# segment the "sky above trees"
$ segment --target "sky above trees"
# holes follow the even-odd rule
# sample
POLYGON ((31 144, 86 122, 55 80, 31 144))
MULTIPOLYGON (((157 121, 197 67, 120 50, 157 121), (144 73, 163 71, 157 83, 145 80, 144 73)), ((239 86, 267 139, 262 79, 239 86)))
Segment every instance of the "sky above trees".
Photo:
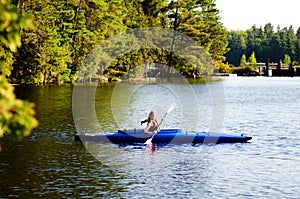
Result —
POLYGON ((281 28, 285 27, 289 27, 291 24, 296 30, 300 25, 300 19, 299 4, 300 4, 299 0, 287 0, 283 2, 282 1, 266 0, 254 0, 250 1, 238 0, 216 0, 216 4, 221 13, 221 21, 228 30, 245 30, 249 29, 252 25, 263 26, 268 23, 270 23, 276 27, 279 25, 281 28))

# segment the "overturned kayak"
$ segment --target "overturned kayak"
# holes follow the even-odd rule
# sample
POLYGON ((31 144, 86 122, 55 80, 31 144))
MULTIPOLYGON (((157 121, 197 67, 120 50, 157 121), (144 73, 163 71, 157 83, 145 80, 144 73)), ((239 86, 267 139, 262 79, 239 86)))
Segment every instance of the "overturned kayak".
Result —
MULTIPOLYGON (((235 135, 212 133, 202 132, 188 131, 184 131, 180 129, 160 129, 162 130, 153 136, 152 143, 162 145, 171 144, 210 144, 233 143, 245 143, 253 138, 252 137, 241 135, 239 136, 235 135)), ((121 145, 130 145, 141 144, 145 143, 148 139, 152 137, 152 134, 144 134, 143 129, 134 129, 130 130, 117 130, 119 131, 114 133, 98 134, 79 134, 75 135, 75 142, 84 142, 107 143, 111 143, 121 145)))

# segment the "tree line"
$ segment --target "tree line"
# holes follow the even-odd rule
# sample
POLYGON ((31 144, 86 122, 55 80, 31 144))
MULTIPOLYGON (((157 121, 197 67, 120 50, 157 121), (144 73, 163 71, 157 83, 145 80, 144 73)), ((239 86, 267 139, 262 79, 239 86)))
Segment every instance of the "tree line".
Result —
MULTIPOLYGON (((39 84, 73 82, 76 77, 78 71, 89 52, 102 41, 109 38, 114 35, 127 30, 144 27, 155 27, 164 28, 177 31, 186 35, 198 41, 208 54, 215 60, 225 60, 224 53, 227 51, 226 30, 220 22, 220 18, 219 11, 216 7, 215 0, 198 1, 190 0, 181 1, 177 0, 170 1, 166 0, 143 0, 139 1, 131 0, 126 1, 120 0, 111 1, 103 0, 93 0, 89 1, 81 0, 59 0, 55 1, 49 0, 44 1, 36 0, 13 0, 12 2, 17 8, 20 14, 26 14, 32 18, 32 25, 30 29, 20 29, 21 42, 22 46, 14 53, 6 52, 8 55, 6 61, 8 64, 3 71, 12 83, 39 84)), ((145 61, 168 64, 170 56, 170 49, 161 49, 157 50, 149 49, 142 49, 144 50, 135 51, 121 57, 112 63, 106 71, 95 71, 99 73, 103 72, 108 76, 113 76, 122 75, 136 67, 141 67, 145 61)), ((183 63, 179 56, 174 55, 172 59, 174 66, 181 72, 191 73, 196 70, 202 72, 202 68, 198 66, 183 63)), ((134 71, 142 71, 137 69, 134 71)))
POLYGON ((292 26, 283 28, 278 27, 276 28, 269 23, 264 26, 265 27, 259 26, 261 27, 253 26, 245 31, 240 30, 236 30, 228 31, 227 39, 229 51, 225 54, 227 62, 232 65, 236 66, 240 66, 245 60, 249 63, 249 58, 255 54, 256 61, 265 63, 270 62, 276 62, 291 63, 291 62, 295 65, 299 65, 300 61, 300 26, 296 31, 292 26))

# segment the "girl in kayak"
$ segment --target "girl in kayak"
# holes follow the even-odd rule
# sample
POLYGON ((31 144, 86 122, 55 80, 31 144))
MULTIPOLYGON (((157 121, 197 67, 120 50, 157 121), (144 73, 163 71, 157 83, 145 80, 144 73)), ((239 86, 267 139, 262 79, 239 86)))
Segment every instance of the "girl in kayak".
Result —
POLYGON ((159 129, 158 127, 160 126, 158 122, 158 119, 156 111, 151 111, 148 116, 147 122, 147 126, 145 130, 144 129, 144 133, 148 134, 152 134, 160 130, 159 129))

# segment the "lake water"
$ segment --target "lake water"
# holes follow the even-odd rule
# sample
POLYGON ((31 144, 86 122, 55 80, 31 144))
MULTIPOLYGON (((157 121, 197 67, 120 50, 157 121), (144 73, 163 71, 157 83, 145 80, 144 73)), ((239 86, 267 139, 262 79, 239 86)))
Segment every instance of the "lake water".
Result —
POLYGON ((38 198, 42 197, 53 198, 300 198, 300 78, 295 78, 239 77, 235 78, 225 78, 221 81, 205 84, 187 84, 182 86, 165 84, 107 84, 99 85, 93 94, 82 89, 77 99, 81 101, 77 114, 86 114, 97 121, 91 124, 93 128, 73 122, 74 104, 72 110, 72 95, 73 87, 68 85, 58 86, 24 86, 16 87, 16 92, 19 97, 28 99, 36 104, 36 112, 39 124, 30 137, 21 141, 11 141, 1 140, 0 165, 0 198, 38 198), (176 109, 168 115, 165 127, 177 127, 189 130, 208 131, 212 130, 236 135, 245 134, 253 137, 250 143, 240 144, 202 145, 194 147, 189 145, 167 146, 154 151, 140 146, 119 147, 112 144, 101 145, 89 143, 84 145, 75 143, 73 138, 77 131, 88 131, 94 128, 98 132, 109 132, 121 128, 141 128, 139 121, 145 118, 150 109, 156 109, 160 116, 174 100, 177 104, 176 109), (94 100, 96 103, 83 103, 85 101, 94 100))

